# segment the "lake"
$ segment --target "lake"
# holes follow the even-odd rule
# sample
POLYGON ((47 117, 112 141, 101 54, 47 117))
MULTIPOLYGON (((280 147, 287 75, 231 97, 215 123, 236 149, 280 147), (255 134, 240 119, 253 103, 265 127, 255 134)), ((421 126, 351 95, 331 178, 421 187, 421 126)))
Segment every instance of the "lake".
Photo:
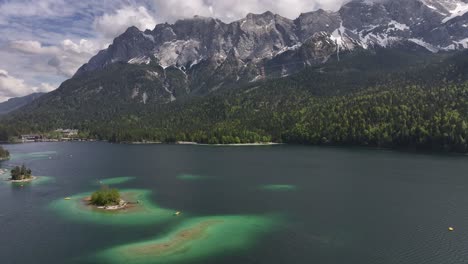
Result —
POLYGON ((389 263, 468 263, 468 157, 460 155, 417 154, 383 150, 355 148, 328 148, 301 146, 228 147, 173 145, 125 145, 96 142, 78 143, 35 143, 4 146, 12 153, 12 159, 1 163, 2 168, 25 164, 37 176, 45 176, 42 181, 22 185, 0 182, 0 258, 2 263, 227 263, 334 263, 389 263), (97 190, 103 184, 123 190, 141 192, 142 205, 149 207, 137 213, 81 212, 76 200, 67 201, 63 198, 97 190), (448 232, 448 227, 455 227, 453 232, 448 232), (177 211, 181 212, 181 216, 172 215, 177 211))

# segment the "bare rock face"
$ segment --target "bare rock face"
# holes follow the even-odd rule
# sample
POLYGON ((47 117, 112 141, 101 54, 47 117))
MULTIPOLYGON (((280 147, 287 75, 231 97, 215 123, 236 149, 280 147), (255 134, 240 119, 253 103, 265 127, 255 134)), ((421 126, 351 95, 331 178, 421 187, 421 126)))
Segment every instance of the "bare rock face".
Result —
POLYGON ((303 44, 301 48, 301 52, 304 59, 307 64, 310 65, 322 63, 327 61, 329 57, 337 53, 338 44, 332 40, 331 35, 325 32, 317 32, 303 44))
POLYGON ((143 65, 155 65, 159 67, 160 75, 151 77, 164 85, 159 94, 166 96, 166 100, 176 100, 179 95, 193 93, 202 94, 241 83, 254 81, 272 76, 283 76, 296 72, 307 65, 319 64, 343 53, 352 52, 357 49, 368 49, 409 45, 417 45, 431 52, 468 48, 468 0, 352 0, 335 12, 320 10, 302 14, 294 21, 269 12, 261 14, 249 14, 244 18, 228 24, 216 19, 197 16, 191 19, 180 20, 173 24, 159 24, 152 30, 140 31, 136 27, 132 27, 115 39, 107 49, 100 52, 78 70, 75 76, 81 76, 94 71, 104 69, 115 63, 125 63, 143 65), (171 72, 168 78, 167 71, 171 72))

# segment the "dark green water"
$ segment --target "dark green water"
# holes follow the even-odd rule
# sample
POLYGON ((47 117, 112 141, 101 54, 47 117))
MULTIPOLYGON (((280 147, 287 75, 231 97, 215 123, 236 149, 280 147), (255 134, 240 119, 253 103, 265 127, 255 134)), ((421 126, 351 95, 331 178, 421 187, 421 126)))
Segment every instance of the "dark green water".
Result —
MULTIPOLYGON (((337 263, 392 263, 468 263, 468 157, 403 153, 377 150, 282 146, 266 147, 228 147, 153 145, 119 145, 103 143, 36 143, 6 146, 14 156, 13 160, 1 163, 2 167, 25 163, 37 175, 50 176, 54 179, 21 187, 5 182, 0 183, 0 263, 97 263, 95 256, 115 247, 152 239, 198 218, 228 215, 252 215, 260 217, 275 215, 282 219, 266 232, 251 238, 245 247, 220 252, 210 251, 211 256, 193 260, 182 259, 177 263, 337 263), (70 219, 51 209, 50 204, 65 197, 94 190, 99 178, 132 177, 117 180, 117 188, 150 190, 149 200, 165 209, 183 211, 183 217, 141 224, 106 224, 105 216, 97 222, 84 219, 70 219), (446 231, 449 226, 455 226, 455 232, 446 231), (48 152, 44 154, 25 155, 36 152, 48 152)), ((242 218, 236 218, 229 233, 250 232, 250 228, 236 232, 235 228, 242 228, 242 218)), ((223 247, 222 237, 218 233, 215 247, 223 247)), ((231 235, 226 235, 226 240, 232 239, 231 235)))

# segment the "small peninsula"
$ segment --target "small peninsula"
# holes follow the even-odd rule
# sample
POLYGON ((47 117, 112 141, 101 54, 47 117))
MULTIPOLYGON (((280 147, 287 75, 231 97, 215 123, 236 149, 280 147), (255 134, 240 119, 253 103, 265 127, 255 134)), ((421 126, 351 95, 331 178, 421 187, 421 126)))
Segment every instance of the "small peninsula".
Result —
POLYGON ((11 159, 10 158, 10 154, 9 151, 5 149, 1 146, 0 147, 0 161, 7 160, 11 159))
POLYGON ((12 182, 29 182, 34 180, 38 177, 32 176, 32 172, 31 169, 25 167, 25 165, 20 166, 22 167, 17 166, 12 169, 11 172, 11 177, 9 180, 12 182))
POLYGON ((99 209, 110 210, 118 210, 126 208, 129 203, 121 198, 121 196, 118 190, 109 188, 107 186, 103 186, 101 189, 91 194, 91 196, 84 199, 90 206, 94 206, 99 209))

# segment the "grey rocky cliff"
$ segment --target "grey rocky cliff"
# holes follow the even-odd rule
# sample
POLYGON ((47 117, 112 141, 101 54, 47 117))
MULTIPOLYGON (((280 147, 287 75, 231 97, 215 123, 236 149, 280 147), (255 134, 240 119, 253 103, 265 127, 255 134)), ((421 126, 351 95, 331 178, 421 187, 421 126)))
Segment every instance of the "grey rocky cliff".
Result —
MULTIPOLYGON (((468 0, 354 0, 344 5, 336 12, 320 10, 301 14, 297 19, 293 20, 268 12, 261 14, 248 14, 245 18, 227 24, 217 19, 197 16, 191 19, 180 20, 173 24, 159 24, 152 30, 141 31, 132 27, 115 39, 107 49, 100 52, 78 70, 76 76, 102 69, 113 63, 148 64, 152 63, 161 66, 163 71, 168 68, 181 72, 176 76, 183 76, 184 82, 179 82, 187 93, 197 92, 203 94, 235 83, 250 82, 281 73, 282 76, 295 72, 305 66, 323 63, 333 56, 359 49, 369 49, 377 47, 387 47, 405 44, 418 45, 432 52, 442 50, 461 49, 468 48, 468 0)), ((176 97, 169 80, 162 80, 166 85, 171 101, 176 97)))

